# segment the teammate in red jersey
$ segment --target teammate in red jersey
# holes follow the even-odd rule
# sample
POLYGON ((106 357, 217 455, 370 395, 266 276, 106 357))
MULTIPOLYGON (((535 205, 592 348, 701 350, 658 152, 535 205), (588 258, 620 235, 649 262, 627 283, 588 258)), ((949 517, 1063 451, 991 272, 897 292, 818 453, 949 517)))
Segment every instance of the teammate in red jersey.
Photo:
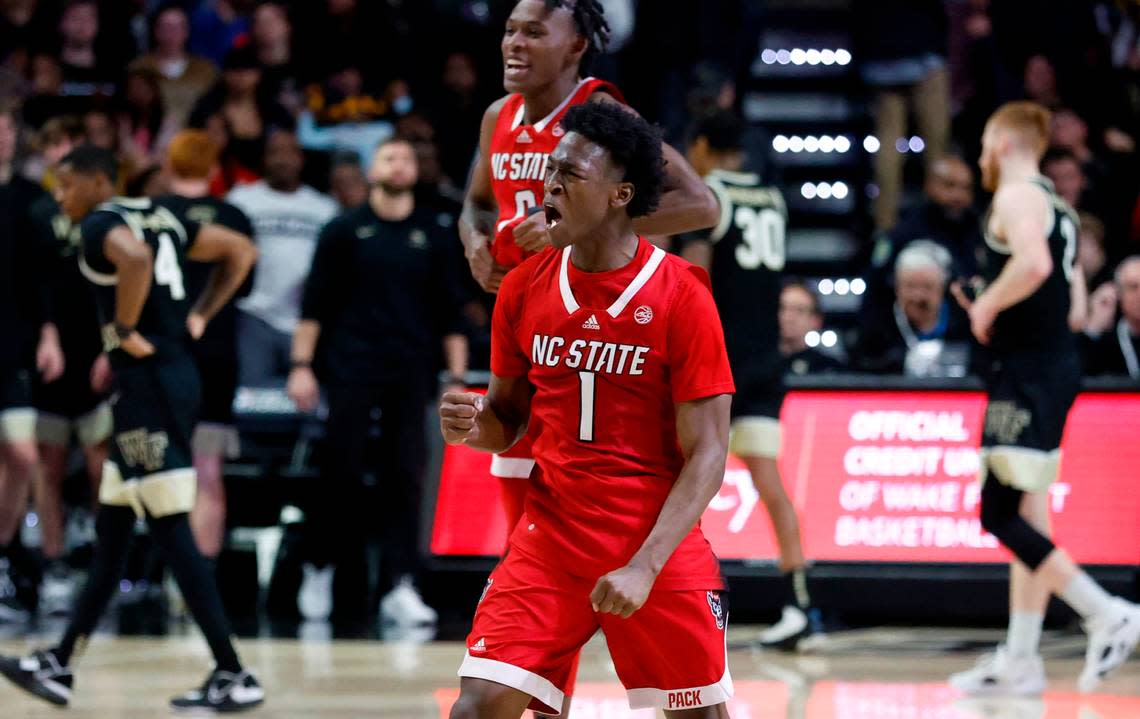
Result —
POLYGON ((490 452, 503 451, 524 435, 531 420, 541 427, 534 446, 537 461, 523 519, 513 531, 507 556, 493 572, 476 613, 461 671, 461 695, 450 717, 517 718, 528 707, 557 714, 575 655, 600 626, 632 708, 660 707, 671 717, 725 717, 732 688, 724 646, 726 618, 719 565, 699 526, 699 518, 722 482, 726 460, 732 381, 720 323, 705 273, 637 236, 633 220, 652 212, 660 196, 664 173, 659 134, 642 119, 612 104, 589 103, 570 109, 563 121, 565 136, 549 158, 542 213, 553 247, 525 261, 503 280, 492 324, 492 378, 487 395, 446 393, 440 405, 441 428, 446 441, 490 452))
MULTIPOLYGON (((600 3, 595 0, 522 0, 516 4, 506 24, 502 45, 505 88, 509 94, 489 106, 482 121, 479 152, 472 170, 459 228, 473 276, 486 291, 496 292, 505 273, 528 256, 550 244, 544 218, 537 210, 543 200, 543 183, 549 155, 565 132, 560 121, 570 107, 586 102, 622 103, 620 92, 610 83, 582 76, 592 57, 604 49, 609 34, 600 3)), ((663 144, 666 178, 661 202, 652 214, 637 219, 635 227, 639 233, 669 235, 713 226, 719 218, 718 203, 708 188, 677 151, 663 144)), ((491 474, 500 479, 508 526, 512 529, 519 519, 533 461, 529 441, 523 440, 505 456, 493 458, 491 474)))

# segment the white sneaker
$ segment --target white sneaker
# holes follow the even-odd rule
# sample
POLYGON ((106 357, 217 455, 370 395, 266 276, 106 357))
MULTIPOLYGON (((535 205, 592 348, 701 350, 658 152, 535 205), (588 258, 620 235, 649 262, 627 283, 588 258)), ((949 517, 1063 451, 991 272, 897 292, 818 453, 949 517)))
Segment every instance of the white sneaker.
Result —
POLYGON ((809 620, 807 614, 796 606, 788 605, 783 608, 781 617, 778 622, 760 633, 757 640, 759 646, 767 648, 794 648, 799 639, 809 632, 809 620))
POLYGON ((1128 602, 1119 598, 1112 598, 1112 612, 1102 618, 1094 618, 1085 623, 1085 630, 1088 635, 1088 644, 1085 664, 1078 681, 1078 687, 1081 692, 1092 692, 1102 680, 1125 661, 1140 641, 1140 606, 1128 602))
POLYGON ((1005 645, 999 645, 993 653, 987 654, 980 658, 973 668, 953 675, 949 679, 949 684, 964 694, 977 697, 1010 697, 1039 695, 1045 691, 1046 680, 1042 658, 1037 654, 1021 657, 1012 656, 1005 645))
POLYGON ((41 613, 48 616, 57 616, 66 614, 70 611, 76 588, 76 583, 73 575, 66 567, 55 564, 45 572, 39 591, 41 613))
POLYGON ((380 610, 382 622, 408 626, 431 624, 435 624, 438 618, 436 611, 424 603, 418 592, 415 588, 410 577, 404 576, 399 579, 395 587, 381 599, 380 610))
POLYGON ((334 567, 330 565, 318 570, 313 564, 303 564, 303 579, 298 595, 298 609, 303 618, 308 621, 324 621, 328 619, 332 610, 332 587, 334 567))

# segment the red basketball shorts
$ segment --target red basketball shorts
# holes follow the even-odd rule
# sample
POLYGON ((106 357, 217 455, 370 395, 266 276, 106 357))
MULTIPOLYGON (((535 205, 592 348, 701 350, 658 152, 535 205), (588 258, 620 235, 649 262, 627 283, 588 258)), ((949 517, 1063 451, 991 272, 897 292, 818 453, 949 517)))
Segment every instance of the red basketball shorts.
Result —
POLYGON ((478 606, 459 676, 490 680, 533 696, 529 709, 558 715, 578 652, 599 628, 603 631, 620 681, 625 687, 631 708, 683 709, 716 705, 727 701, 734 693, 726 655, 727 609, 723 592, 702 590, 652 591, 646 604, 629 619, 593 612, 589 598, 596 581, 579 578, 561 571, 554 562, 547 562, 513 549, 492 574, 478 606))

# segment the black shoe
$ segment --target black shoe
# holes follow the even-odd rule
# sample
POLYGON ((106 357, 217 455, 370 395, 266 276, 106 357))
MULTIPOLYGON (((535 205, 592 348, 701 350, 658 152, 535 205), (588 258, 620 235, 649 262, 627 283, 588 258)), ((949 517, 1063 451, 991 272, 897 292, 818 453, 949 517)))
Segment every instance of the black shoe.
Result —
POLYGON ((235 713, 252 709, 264 703, 264 691, 256 679, 247 669, 236 674, 215 669, 201 687, 171 700, 171 708, 178 713, 204 713, 208 714, 235 713))
POLYGON ((0 656, 0 672, 15 685, 27 692, 58 706, 67 706, 71 698, 73 675, 69 668, 60 664, 54 653, 50 651, 38 651, 27 657, 16 657, 0 656))

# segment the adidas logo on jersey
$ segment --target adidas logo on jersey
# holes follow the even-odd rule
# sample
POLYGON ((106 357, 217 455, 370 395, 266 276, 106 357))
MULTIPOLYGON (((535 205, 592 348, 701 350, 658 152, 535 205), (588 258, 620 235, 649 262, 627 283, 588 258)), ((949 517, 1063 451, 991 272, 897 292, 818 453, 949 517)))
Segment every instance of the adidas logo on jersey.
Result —
POLYGON ((525 128, 519 134, 516 139, 516 143, 522 144, 529 143, 533 142, 533 138, 525 128))
POLYGON ((485 641, 482 636, 470 649, 471 651, 480 652, 486 651, 485 641))
POLYGON ((587 321, 581 326, 585 329, 600 330, 600 325, 597 320, 595 314, 591 314, 587 321))

